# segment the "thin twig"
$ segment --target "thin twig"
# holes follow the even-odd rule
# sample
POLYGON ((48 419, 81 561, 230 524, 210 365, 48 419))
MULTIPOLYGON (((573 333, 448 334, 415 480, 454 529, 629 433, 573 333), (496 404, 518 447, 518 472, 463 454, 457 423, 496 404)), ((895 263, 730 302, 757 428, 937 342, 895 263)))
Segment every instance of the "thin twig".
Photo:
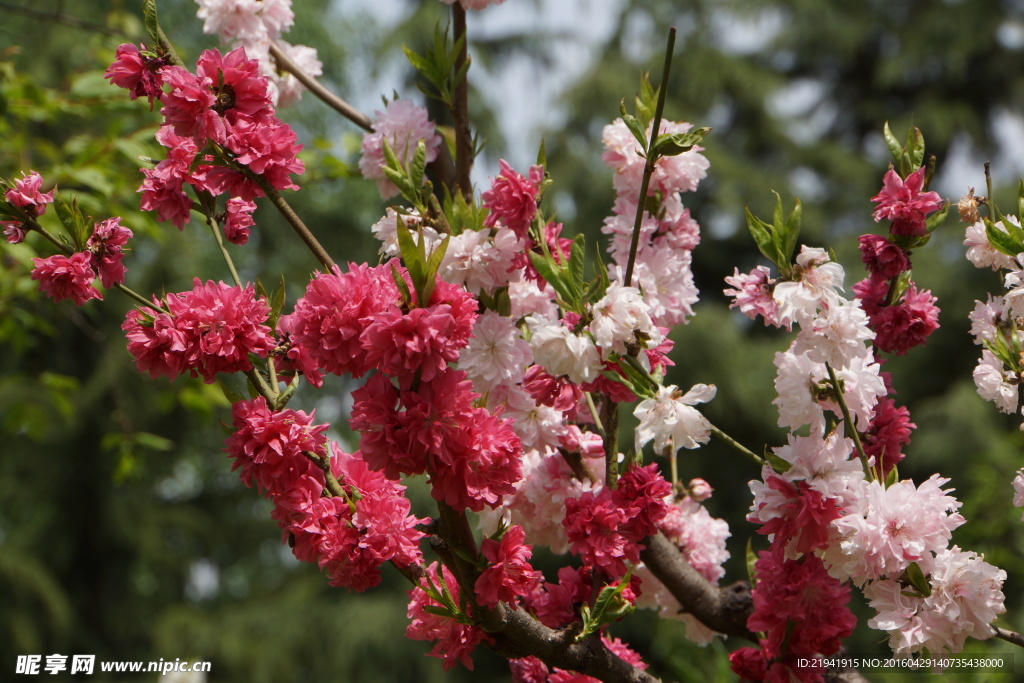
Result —
POLYGON ((323 266, 329 271, 333 271, 336 265, 334 261, 315 237, 274 186, 269 183, 266 178, 261 175, 249 172, 250 176, 263 190, 266 195, 323 266))
MULTIPOLYGON (((468 77, 463 77, 455 86, 455 100, 453 110, 456 145, 456 181, 457 187, 468 201, 472 201, 471 171, 473 163, 473 144, 468 111, 468 77)), ((457 43, 462 38, 462 45, 457 57, 454 68, 457 74, 469 58, 466 36, 466 11, 459 2, 452 4, 453 30, 453 38, 457 43)))
POLYGON ((631 242, 631 246, 624 279, 624 284, 628 287, 632 285, 632 278, 636 255, 638 248, 642 222, 650 180, 654 170, 655 159, 654 148, 659 133, 666 96, 676 33, 676 29, 672 27, 669 32, 663 69, 662 79, 659 88, 659 94, 652 126, 652 130, 646 153, 646 159, 631 242))
POLYGON ((270 41, 269 50, 274 59, 277 66, 295 76, 310 92, 361 128, 369 132, 373 132, 373 123, 371 119, 344 100, 330 91, 294 62, 274 42, 270 41))
POLYGON ((759 466, 763 466, 764 460, 718 428, 711 424, 711 434, 743 455, 759 466))
POLYGON ((996 638, 997 637, 1005 641, 1024 648, 1024 635, 998 627, 994 626, 996 638))
POLYGON ((832 386, 846 424, 849 428, 850 435, 854 443, 857 453, 866 467, 868 462, 868 458, 865 452, 856 427, 844 397, 839 381, 831 364, 826 363, 826 366, 832 386))

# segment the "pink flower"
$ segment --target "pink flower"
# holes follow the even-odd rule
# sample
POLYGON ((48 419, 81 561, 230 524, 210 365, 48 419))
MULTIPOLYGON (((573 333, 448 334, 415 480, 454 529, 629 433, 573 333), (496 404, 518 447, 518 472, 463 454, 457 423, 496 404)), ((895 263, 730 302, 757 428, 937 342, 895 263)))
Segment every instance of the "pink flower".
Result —
POLYGON ((155 100, 159 100, 163 94, 162 87, 163 79, 159 72, 161 68, 167 65, 167 60, 146 49, 144 44, 139 48, 132 44, 122 44, 117 48, 115 60, 106 71, 104 77, 113 84, 128 90, 133 100, 143 96, 148 98, 151 110, 155 100))
POLYGON ((150 311, 130 310, 122 327, 129 341, 128 350, 135 358, 139 371, 148 371, 152 377, 166 375, 172 379, 186 369, 194 376, 202 375, 205 383, 214 383, 217 373, 251 370, 250 353, 264 357, 277 345, 270 329, 264 324, 269 314, 269 306, 265 300, 256 298, 252 284, 244 289, 210 281, 204 284, 196 277, 192 292, 167 295, 166 300, 170 315, 161 313, 153 317, 150 311))
POLYGON ((179 66, 172 65, 163 67, 159 72, 165 83, 171 89, 162 96, 163 105, 161 112, 168 124, 172 125, 176 134, 180 136, 193 138, 199 146, 203 146, 208 138, 222 143, 225 138, 224 121, 212 108, 217 102, 217 97, 213 91, 214 83, 209 77, 200 77, 179 66))
MULTIPOLYGON (((302 174, 305 169, 303 162, 295 156, 302 148, 293 129, 275 117, 260 119, 239 116, 227 129, 225 146, 236 155, 236 161, 248 167, 253 173, 264 176, 275 189, 298 189, 291 178, 291 174, 302 174)), ((237 177, 238 173, 225 169, 221 174, 217 188, 226 191, 233 188, 238 190, 237 196, 250 200, 257 196, 263 196, 263 190, 245 179, 237 177)))
POLYGON ((524 543, 525 533, 521 526, 516 525, 509 528, 499 542, 488 537, 482 542, 481 553, 490 565, 480 574, 475 584, 475 591, 480 604, 489 607, 495 607, 500 600, 512 604, 518 596, 526 596, 541 577, 540 573, 533 569, 529 562, 532 552, 532 547, 524 543))
POLYGON ((534 585, 533 591, 525 600, 529 608, 541 623, 552 629, 558 629, 572 622, 578 615, 578 605, 587 601, 591 594, 591 571, 586 568, 562 567, 557 572, 558 584, 548 583, 534 585))
POLYGON ((520 238, 526 237, 532 220, 537 210, 537 203, 541 184, 544 178, 544 167, 532 165, 527 178, 514 171, 506 161, 499 160, 500 171, 489 189, 480 195, 483 205, 490 210, 485 222, 486 226, 493 227, 500 221, 520 238))
POLYGON ((103 299, 102 295, 92 284, 97 274, 92 270, 90 254, 86 252, 77 252, 69 256, 59 254, 44 258, 33 257, 34 267, 30 277, 40 282, 40 290, 56 301, 71 299, 79 306, 91 299, 103 299))
POLYGON ((133 235, 131 230, 120 225, 121 217, 115 217, 107 219, 96 224, 87 244, 91 259, 91 265, 98 274, 104 287, 109 289, 115 285, 123 283, 125 275, 125 269, 122 263, 123 255, 122 248, 133 235))
MULTIPOLYGON (((850 588, 829 575, 820 559, 814 556, 806 556, 800 560, 784 559, 779 552, 761 551, 755 569, 759 580, 753 590, 754 612, 746 624, 751 631, 764 632, 767 637, 766 650, 783 655, 787 660, 819 654, 832 654, 839 650, 842 638, 849 636, 856 625, 856 619, 847 607, 850 595, 850 588)), ((796 661, 787 661, 789 665, 796 669, 796 661)))
POLYGON ((777 492, 780 497, 762 502, 748 517, 749 521, 761 523, 758 533, 775 536, 772 540, 773 547, 785 548, 791 553, 810 553, 827 545, 829 541, 831 523, 844 513, 835 499, 826 497, 803 481, 790 483, 777 476, 771 475, 765 481, 767 487, 777 492))
POLYGON ((39 173, 31 170, 27 176, 22 171, 22 179, 14 179, 15 187, 8 189, 5 193, 6 200, 15 206, 19 207, 27 214, 33 218, 43 215, 46 209, 46 204, 53 202, 53 191, 44 194, 40 191, 43 180, 39 173))
POLYGON ((566 499, 563 523, 573 552, 579 555, 585 564, 601 566, 613 579, 623 576, 627 568, 626 561, 635 564, 639 562, 640 545, 622 534, 622 528, 630 519, 630 514, 616 503, 610 489, 602 489, 599 493, 585 492, 578 498, 566 499))
POLYGON ((621 476, 617 488, 613 490, 612 497, 618 506, 627 512, 629 519, 620 529, 621 533, 631 540, 639 543, 644 539, 657 533, 659 524, 669 512, 670 506, 666 501, 670 498, 672 491, 671 484, 665 480, 658 471, 658 466, 653 463, 644 467, 634 466, 621 476))
POLYGON ((918 291, 915 285, 911 282, 900 304, 885 307, 870 317, 870 323, 876 334, 875 344, 881 350, 903 356, 912 348, 924 344, 928 336, 939 327, 938 317, 940 309, 934 304, 937 300, 929 290, 918 291))
POLYGON ((251 43, 277 38, 282 32, 294 23, 294 14, 291 8, 291 0, 196 0, 199 6, 197 17, 204 20, 203 30, 205 34, 219 34, 223 42, 228 42, 233 39, 251 43))
POLYGON ((763 319, 765 325, 779 326, 778 315, 778 305, 772 295, 770 285, 771 281, 769 268, 763 266, 758 266, 748 274, 742 274, 735 268, 733 276, 726 276, 725 281, 733 288, 724 290, 724 294, 735 298, 730 304, 730 308, 739 308, 743 315, 751 319, 755 319, 760 315, 763 319))
POLYGON ((565 376, 554 377, 538 364, 530 365, 522 381, 522 388, 540 405, 550 406, 561 412, 567 412, 575 409, 584 393, 579 385, 573 383, 565 376))
MULTIPOLYGON (((470 654, 480 642, 492 642, 491 638, 479 627, 462 623, 450 617, 439 615, 425 609, 427 607, 445 607, 432 599, 423 586, 428 584, 422 584, 409 591, 410 601, 407 612, 410 623, 406 630, 406 635, 409 639, 434 641, 434 646, 428 655, 443 660, 443 667, 447 672, 461 662, 468 670, 473 670, 473 664, 470 654)), ((460 589, 457 581, 448 568, 435 562, 427 568, 426 573, 438 591, 443 581, 457 606, 460 602, 460 589)))
POLYGON ((401 378, 410 378, 415 374, 425 381, 430 381, 447 367, 448 363, 458 360, 460 350, 468 343, 476 318, 476 301, 463 287, 449 284, 438 279, 429 305, 406 312, 395 304, 375 314, 360 336, 367 363, 389 375, 401 378))
POLYGON ((895 236, 923 236, 926 231, 926 215, 935 211, 942 206, 942 200, 939 194, 933 191, 922 193, 925 171, 924 166, 910 174, 904 182, 892 167, 885 175, 883 187, 879 194, 871 199, 877 204, 873 215, 876 222, 885 219, 892 220, 891 234, 895 236))
POLYGON ((384 143, 385 139, 403 166, 413 159, 419 140, 425 140, 425 160, 428 164, 436 159, 443 138, 435 132, 434 122, 430 121, 426 109, 408 100, 398 100, 388 103, 384 111, 377 111, 374 132, 365 134, 362 143, 363 155, 358 164, 364 178, 376 181, 381 197, 387 199, 399 193, 397 187, 387 179, 382 169, 384 165, 384 143))
POLYGON ((211 82, 216 101, 211 107, 223 118, 230 112, 234 115, 255 118, 266 118, 272 116, 273 110, 267 90, 267 81, 259 72, 259 62, 248 58, 244 47, 240 47, 222 56, 218 49, 206 49, 197 60, 196 70, 202 82, 211 82))
POLYGON ((229 242, 239 245, 244 245, 248 241, 250 233, 249 228, 255 224, 251 214, 256 210, 256 203, 235 197, 228 200, 226 204, 226 215, 223 226, 225 237, 229 242))
POLYGON ((319 370, 338 375, 350 374, 358 378, 372 368, 360 337, 376 313, 382 312, 399 300, 399 294, 388 264, 371 268, 366 265, 349 264, 348 272, 321 273, 311 280, 303 297, 296 303, 292 314, 280 318, 278 329, 287 334, 292 346, 287 355, 316 387, 322 383, 319 370))
POLYGON ((862 260, 872 276, 877 276, 886 280, 890 280, 896 277, 901 273, 912 268, 908 255, 902 248, 891 242, 884 236, 873 234, 864 234, 859 239, 862 260))
POLYGON ((322 473, 302 452, 307 451, 322 457, 326 455, 326 432, 330 425, 314 423, 315 414, 287 409, 277 412, 271 411, 263 397, 236 402, 232 407, 234 432, 227 440, 225 449, 234 460, 232 470, 241 468, 240 477, 247 486, 252 486, 254 481, 260 490, 275 495, 286 493, 303 474, 312 474, 323 483, 322 473))
POLYGON ((24 241, 27 231, 23 224, 17 221, 0 221, 0 226, 3 226, 3 230, 6 241, 10 244, 19 244, 24 241))
POLYGON ((161 161, 152 169, 142 169, 145 179, 137 191, 143 194, 140 200, 140 208, 147 211, 156 211, 158 220, 173 222, 180 230, 190 219, 192 201, 183 190, 184 184, 205 185, 205 166, 193 166, 199 151, 194 140, 190 137, 183 137, 175 133, 172 126, 166 125, 156 133, 156 140, 168 150, 168 157, 161 161))
POLYGON ((870 457, 874 457, 876 463, 880 463, 883 477, 905 457, 902 450, 905 445, 909 444, 911 431, 917 427, 910 421, 908 409, 904 406, 897 408, 894 401, 887 396, 879 398, 875 406, 875 413, 868 432, 862 439, 865 453, 870 457))

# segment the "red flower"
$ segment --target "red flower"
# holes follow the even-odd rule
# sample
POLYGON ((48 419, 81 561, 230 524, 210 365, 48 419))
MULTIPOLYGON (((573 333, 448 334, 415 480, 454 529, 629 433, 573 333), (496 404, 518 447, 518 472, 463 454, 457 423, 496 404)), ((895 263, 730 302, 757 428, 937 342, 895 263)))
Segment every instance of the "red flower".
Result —
POLYGON ((34 267, 30 277, 40 282, 40 290, 56 301, 71 299, 79 306, 91 299, 103 299, 102 295, 91 283, 97 277, 91 266, 91 260, 89 252, 77 252, 69 256, 59 254, 44 258, 33 258, 34 267))
POLYGON ((891 242, 884 236, 873 234, 865 234, 860 237, 859 241, 862 260, 872 276, 888 280, 898 277, 901 273, 911 268, 911 264, 906 252, 902 248, 891 242))
MULTIPOLYGON (((470 654, 480 642, 494 642, 480 627, 462 623, 446 616, 435 614, 424 609, 429 606, 439 606, 420 585, 409 591, 410 599, 407 614, 411 622, 406 630, 406 636, 414 640, 434 641, 434 646, 428 655, 443 660, 443 668, 447 671, 453 668, 460 662, 469 670, 473 670, 473 664, 470 654)), ((440 566, 435 562, 428 567, 426 572, 435 587, 440 591, 441 581, 446 585, 456 604, 460 603, 460 589, 458 583, 447 567, 440 566)))
POLYGON ((104 77, 113 84, 128 90, 133 101, 139 97, 147 97, 152 108, 155 100, 159 100, 163 94, 162 87, 163 80, 158 71, 167 63, 166 59, 147 51, 144 44, 141 50, 133 44, 122 44, 117 48, 115 60, 106 71, 104 77))
POLYGON ((537 210, 537 201, 541 183, 544 177, 544 170, 542 166, 531 166, 528 179, 515 171, 505 160, 499 160, 500 173, 493 181, 491 188, 481 195, 482 204, 491 211, 485 221, 485 226, 492 227, 500 221, 507 227, 512 229, 520 239, 526 236, 533 218, 537 210))
POLYGON ((123 255, 122 248, 133 235, 132 230, 120 225, 121 218, 115 217, 100 222, 95 225, 93 233, 87 242, 92 266, 98 274, 104 287, 109 288, 124 282, 125 268, 122 263, 123 255))
POLYGON ((936 299, 929 290, 918 291, 912 282, 898 305, 885 307, 870 317, 870 326, 876 333, 875 344, 881 350, 903 356, 912 348, 924 344, 928 336, 939 327, 938 317, 939 309, 935 305, 936 299))
POLYGON ((886 218, 892 221, 890 230, 892 235, 905 236, 920 236, 926 233, 926 215, 942 207, 942 200, 939 194, 933 191, 922 193, 925 171, 923 167, 912 173, 903 181, 891 166, 884 178, 884 185, 880 193, 870 200, 878 204, 873 214, 876 222, 886 218))
POLYGON ((511 604, 516 597, 528 595, 542 576, 533 569, 529 562, 532 552, 532 547, 524 543, 525 533, 521 526, 516 525, 509 528, 499 542, 489 538, 482 541, 481 552, 490 564, 476 580, 475 589, 479 604, 494 608, 500 600, 511 604))

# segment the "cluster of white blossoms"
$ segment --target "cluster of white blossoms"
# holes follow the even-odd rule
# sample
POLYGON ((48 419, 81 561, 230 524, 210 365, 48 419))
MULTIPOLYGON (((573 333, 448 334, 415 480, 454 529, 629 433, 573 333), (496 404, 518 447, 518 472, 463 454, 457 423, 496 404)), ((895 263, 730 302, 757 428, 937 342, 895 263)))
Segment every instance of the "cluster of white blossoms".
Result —
POLYGON ((277 68, 270 54, 270 46, 272 42, 305 72, 314 77, 322 75, 322 65, 314 48, 302 45, 293 45, 281 39, 280 35, 294 24, 294 16, 291 0, 196 0, 199 7, 197 16, 204 20, 203 33, 218 35, 223 44, 231 44, 233 48, 244 47, 248 58, 259 60, 261 74, 268 79, 269 92, 275 107, 285 107, 299 99, 305 88, 294 75, 277 68))

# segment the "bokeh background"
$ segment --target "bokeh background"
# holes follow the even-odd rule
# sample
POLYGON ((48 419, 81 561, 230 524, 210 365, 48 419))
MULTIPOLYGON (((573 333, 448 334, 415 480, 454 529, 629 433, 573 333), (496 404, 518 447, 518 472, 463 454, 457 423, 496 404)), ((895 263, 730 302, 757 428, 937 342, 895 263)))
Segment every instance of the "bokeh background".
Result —
MULTIPOLYGON (((982 163, 992 160, 998 204, 1013 213, 1017 180, 1024 166, 1024 3, 1008 0, 600 0, 510 0, 470 19, 472 112, 486 145, 473 176, 479 192, 504 157, 524 171, 544 139, 554 183, 546 200, 568 229, 595 241, 613 200, 610 172, 601 163, 601 128, 617 116, 620 98, 633 98, 643 71, 658 75, 668 26, 679 30, 665 116, 715 128, 705 145, 711 173, 686 203, 705 229, 693 263, 701 298, 692 323, 676 331, 672 384, 715 383, 720 393, 707 407, 709 419, 756 451, 785 442, 772 406, 773 356, 788 339, 728 311, 722 277, 761 263, 743 224, 743 207, 766 217, 778 191, 788 207, 798 195, 804 204, 804 242, 834 248, 851 284, 862 277, 855 237, 877 229, 869 214, 889 158, 880 133, 885 120, 898 135, 916 124, 939 163, 933 187, 954 201, 972 186, 985 195, 982 163)), ((404 639, 406 584, 388 569, 381 587, 361 596, 330 588, 315 567, 295 563, 257 493, 240 484, 221 449, 230 408, 219 389, 196 380, 151 381, 135 371, 118 328, 130 302, 113 294, 79 309, 42 298, 29 276, 32 255, 50 253, 33 240, 0 253, 0 679, 11 679, 17 654, 91 653, 103 660, 200 659, 214 663, 208 681, 508 681, 505 662, 480 649, 475 670, 444 673, 426 645, 404 639)), ((119 43, 145 41, 139 2, 115 0, 3 0, 0 8, 0 178, 33 168, 69 192, 97 219, 119 214, 138 236, 127 260, 129 284, 142 293, 188 289, 192 278, 228 277, 202 225, 177 230, 138 211, 139 157, 162 154, 152 138, 160 116, 101 78, 119 43)), ((963 226, 952 217, 914 258, 914 279, 938 296, 942 325, 925 346, 885 364, 918 427, 899 472, 920 481, 938 471, 951 478, 969 521, 953 539, 1007 570, 1005 627, 1021 631, 1024 535, 1009 483, 1024 460, 1019 416, 1003 416, 976 395, 970 374, 979 352, 966 333, 973 301, 1001 288, 998 276, 973 269, 963 257, 963 226)), ((296 24, 284 38, 318 48, 328 85, 368 113, 381 106, 381 96, 421 97, 399 46, 422 50, 447 11, 439 0, 295 0, 296 24)), ((289 199, 337 260, 374 261, 377 247, 368 229, 385 210, 373 185, 358 177, 359 131, 310 96, 279 114, 299 131, 308 170, 289 199)), ((639 612, 613 628, 668 681, 732 681, 724 655, 742 643, 720 641, 703 650, 686 642, 682 625, 639 612)), ((682 477, 703 477, 717 489, 707 507, 732 527, 727 581, 745 578, 744 547, 754 528, 743 519, 751 500, 744 482, 759 475, 750 464, 715 442, 681 457, 682 477)), ((261 206, 251 244, 233 251, 245 279, 286 277, 293 302, 316 264, 269 206, 261 206)), ((188 62, 217 40, 202 33, 192 0, 160 0, 161 23, 188 62)), ((351 385, 338 379, 320 393, 301 392, 296 402, 335 425, 332 436, 355 448, 345 423, 351 385)), ((852 653, 885 652, 881 634, 863 627, 847 646, 852 653)), ((948 673, 946 680, 1014 680, 1004 674, 948 673)), ((1012 645, 969 642, 970 651, 1013 654, 1012 645)), ((920 676, 871 671, 871 680, 912 680, 920 676)), ((538 553, 539 565, 552 570, 568 559, 538 553)), ((413 485, 421 514, 429 514, 429 498, 413 485)), ((864 621, 871 615, 857 595, 853 607, 864 621)))

